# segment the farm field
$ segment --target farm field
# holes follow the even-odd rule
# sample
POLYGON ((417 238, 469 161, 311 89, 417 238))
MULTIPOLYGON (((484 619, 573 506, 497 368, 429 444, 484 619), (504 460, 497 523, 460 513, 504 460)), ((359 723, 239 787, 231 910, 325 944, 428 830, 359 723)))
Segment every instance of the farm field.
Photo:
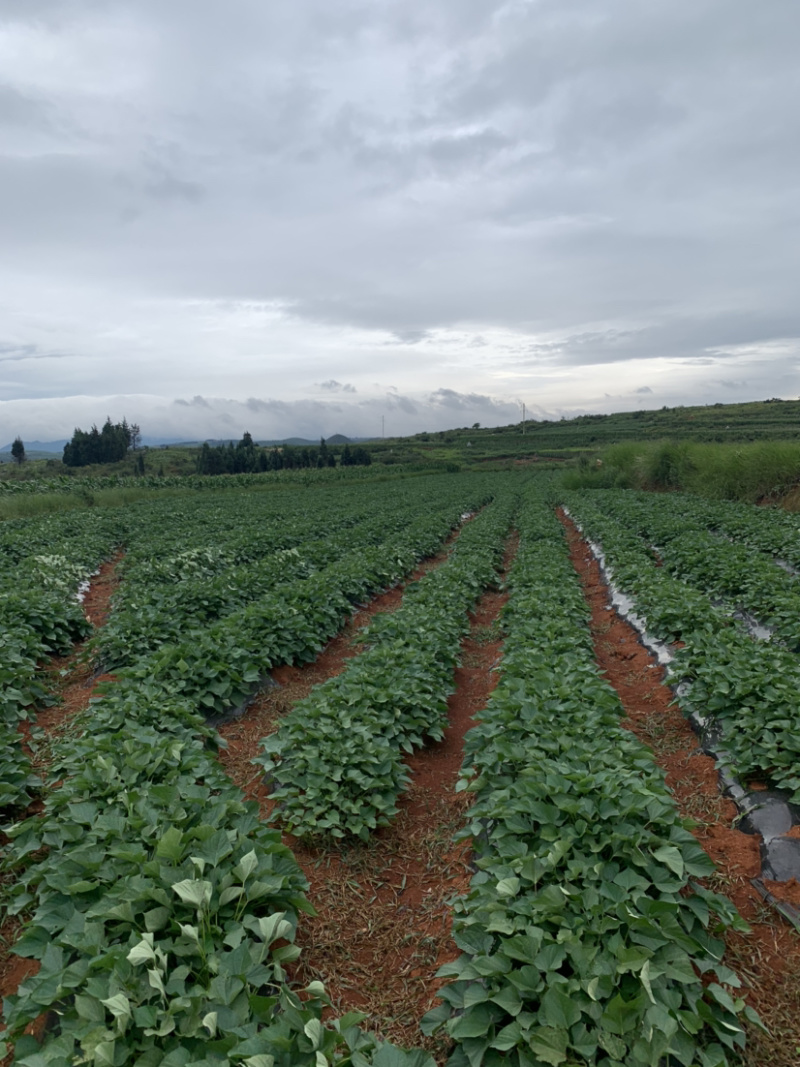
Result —
POLYGON ((269 493, 231 487, 0 524, 2 910, 5 1055, 21 1067, 86 1063, 119 1067, 329 1064, 385 1067, 551 1065, 710 1067, 797 1064, 800 888, 799 745, 800 531, 792 515, 745 506, 615 490, 565 491, 547 474, 471 473, 293 483, 269 493), (622 618, 611 608, 607 578, 626 598, 622 618), (669 660, 666 676, 632 624, 669 660), (717 759, 731 795, 719 793, 717 759))

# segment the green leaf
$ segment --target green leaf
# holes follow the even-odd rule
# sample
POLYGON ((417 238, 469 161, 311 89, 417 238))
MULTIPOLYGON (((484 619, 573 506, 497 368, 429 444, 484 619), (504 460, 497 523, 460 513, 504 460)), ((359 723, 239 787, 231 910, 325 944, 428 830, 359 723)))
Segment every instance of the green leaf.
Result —
POLYGON ((159 971, 152 969, 148 969, 148 980, 151 987, 159 992, 166 998, 166 993, 162 977, 159 971))
POLYGON ((578 1006, 560 986, 553 986, 543 995, 539 1012, 539 1019, 544 1025, 558 1029, 567 1029, 580 1021, 582 1012, 578 1006))
POLYGON ((245 924, 256 930, 265 943, 269 945, 274 941, 289 936, 293 926, 285 917, 285 913, 275 913, 253 920, 249 916, 245 924))
POLYGON ((79 994, 74 999, 75 1007, 79 1017, 91 1022, 104 1024, 105 1020, 105 1014, 101 1002, 91 996, 79 994))
POLYGON ((567 1058, 567 1050, 568 1034, 564 1031, 546 1027, 540 1027, 528 1032, 528 1042, 532 1052, 541 1060, 555 1067, 565 1062, 567 1058))
POLYGON ((449 1004, 439 1004, 425 1014, 422 1018, 420 1025, 422 1032, 425 1036, 431 1036, 439 1030, 451 1017, 451 1010, 449 1004))
POLYGON ((94 1063, 100 1067, 114 1067, 116 1041, 104 1041, 97 1044, 94 1050, 94 1063))
POLYGON ((520 1025, 516 1020, 500 1030, 490 1047, 502 1051, 508 1051, 522 1042, 522 1033, 520 1025))
POLYGON ((372 1060, 373 1067, 434 1067, 434 1063, 430 1055, 420 1050, 407 1052, 388 1042, 383 1042, 373 1055, 372 1060))
POLYGON ((463 1015, 453 1020, 448 1028, 452 1037, 458 1039, 482 1037, 487 1034, 494 1021, 493 1016, 488 1006, 483 1003, 465 1011, 463 1015))
POLYGON ((234 869, 234 873, 244 882, 258 867, 258 861, 255 850, 252 850, 242 857, 242 858, 234 869))
POLYGON ((133 964, 155 960, 155 953, 153 945, 153 933, 145 933, 142 940, 130 950, 126 957, 129 962, 133 964))
POLYGON ((639 1005, 636 1001, 628 1002, 618 993, 607 1005, 602 1017, 602 1024, 614 1034, 623 1035, 636 1027, 642 1014, 639 1005))
POLYGON ((679 877, 683 877, 684 873, 684 862, 680 850, 673 846, 668 846, 664 845, 653 853, 654 858, 665 865, 679 877))
POLYGON ((172 885, 173 891, 186 903, 190 904, 199 910, 210 903, 213 888, 212 883, 204 880, 186 879, 172 885))
POLYGON ((149 932, 156 932, 163 929, 168 923, 171 915, 170 909, 164 906, 159 906, 148 911, 143 915, 146 930, 149 932))
POLYGON ((109 1009, 115 1017, 131 1017, 131 1006, 127 996, 120 992, 107 999, 102 1000, 101 1003, 109 1009))
POLYGON ((606 1030, 600 1029, 597 1033, 597 1041, 601 1048, 608 1053, 615 1060, 622 1062, 628 1051, 628 1047, 625 1041, 606 1030))
POLYGON ((323 1027, 321 1021, 317 1018, 311 1018, 304 1026, 304 1032, 311 1042, 313 1050, 318 1050, 321 1046, 324 1033, 323 1027))
POLYGON ((732 1014, 736 1014, 736 1006, 728 993, 717 983, 710 983, 706 991, 726 1010, 732 1014))
POLYGON ((491 997, 491 1001, 499 1006, 511 1016, 516 1016, 522 1010, 523 1002, 518 991, 514 986, 507 984, 502 987, 499 993, 491 997))
POLYGON ((173 826, 166 831, 159 840, 156 847, 156 858, 169 860, 175 863, 179 862, 182 856, 183 850, 183 835, 179 828, 173 826))

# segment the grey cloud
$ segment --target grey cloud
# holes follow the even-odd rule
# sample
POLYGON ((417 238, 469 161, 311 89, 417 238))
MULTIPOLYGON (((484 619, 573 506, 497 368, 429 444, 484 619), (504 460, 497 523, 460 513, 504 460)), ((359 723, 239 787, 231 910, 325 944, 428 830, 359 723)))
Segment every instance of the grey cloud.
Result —
POLYGON ((398 410, 408 415, 413 416, 417 415, 419 410, 417 405, 409 398, 394 392, 387 392, 386 397, 386 405, 391 410, 398 410))
POLYGON ((464 396, 449 388, 442 388, 431 394, 430 399, 432 403, 445 407, 458 410, 462 410, 468 407, 472 406, 471 398, 464 396))
MULTIPOLYGON (((746 360, 737 347, 800 337, 795 291, 798 268, 796 177, 800 166, 800 72, 795 55, 800 6, 787 0, 759 6, 743 0, 597 4, 589 0, 446 0, 426 7, 397 0, 312 0, 293 6, 242 0, 233 19, 220 5, 150 0, 0 0, 5 31, 19 33, 0 91, 5 153, 0 158, 0 202, 15 206, 0 219, 1 334, 46 351, 76 352, 46 384, 32 372, 19 387, 29 393, 134 390, 143 379, 165 395, 234 391, 242 397, 271 383, 252 380, 253 353, 276 352, 288 403, 334 372, 363 393, 383 369, 363 370, 362 356, 387 363, 403 394, 450 387, 457 397, 489 393, 494 369, 519 373, 511 392, 537 374, 645 359, 668 359, 683 370, 688 396, 707 368, 746 360), (279 323, 242 310, 236 332, 194 306, 243 307, 249 302, 292 309, 279 323), (140 307, 149 300, 174 308, 173 331, 149 329, 140 307), (326 363, 331 341, 319 327, 331 327, 341 352, 326 363), (480 358, 486 378, 463 380, 480 358)), ((750 369, 729 376, 760 388, 750 369)), ((440 397, 436 412, 466 410, 440 397)), ((780 380, 794 392, 794 369, 780 380)))
POLYGON ((0 343, 0 362, 24 362, 36 360, 62 360, 71 358, 69 354, 56 352, 42 352, 36 344, 25 344, 19 345, 4 343, 0 343))
POLYGON ((356 393, 357 389, 350 383, 341 383, 334 379, 329 379, 329 380, 319 383, 319 387, 329 392, 335 392, 356 393))
POLYGON ((38 347, 34 344, 28 344, 20 345, 8 343, 0 343, 0 358, 10 361, 27 359, 36 357, 38 353, 38 347))
POLYGON ((427 154, 434 163, 447 166, 482 163, 496 155, 500 151, 514 144, 514 140, 492 128, 488 128, 474 133, 450 135, 433 139, 427 148, 427 154))
POLYGON ((432 178, 447 180, 463 175, 473 177, 518 143, 517 139, 491 126, 474 131, 445 133, 438 132, 437 126, 419 118, 404 129, 388 123, 378 123, 367 113, 349 106, 341 111, 331 126, 327 136, 331 146, 338 153, 347 155, 362 172, 372 172, 368 187, 373 194, 390 190, 395 194, 401 188, 432 178))
POLYGON ((482 412, 487 418, 495 418, 498 422, 503 420, 512 421, 517 418, 517 405, 506 401, 499 401, 495 398, 488 395, 472 393, 463 394, 449 388, 441 388, 430 394, 429 401, 434 408, 447 409, 455 413, 477 413, 482 412))
POLYGON ((182 201, 190 203, 196 203, 204 197, 204 189, 198 183, 183 179, 170 172, 164 165, 155 161, 150 161, 147 165, 148 176, 144 184, 144 190, 148 196, 160 201, 182 201))
POLYGON ((52 21, 57 24, 60 19, 89 11, 93 8, 101 8, 108 0, 3 0, 0 4, 0 14, 5 18, 29 22, 35 24, 53 15, 58 17, 52 21))
POLYGON ((653 390, 647 386, 643 386, 636 389, 635 392, 638 395, 647 395, 652 394, 653 390))
POLYGON ((265 400, 252 397, 246 401, 246 405, 249 410, 258 413, 270 415, 285 416, 291 411, 291 405, 285 402, 276 400, 265 400))
POLYGON ((634 359, 669 358, 700 366, 740 358, 736 349, 741 346, 762 345, 785 339, 800 339, 800 315, 793 312, 772 316, 756 313, 731 312, 726 315, 692 319, 678 317, 634 330, 588 331, 567 336, 559 340, 530 344, 519 362, 530 366, 545 362, 568 366, 624 362, 634 359))
MULTIPOLYGON (((394 330, 395 343, 410 346, 420 344, 427 340, 430 336, 429 332, 425 330, 406 329, 394 330)), ((393 342, 385 342, 390 345, 393 342)))
POLYGON ((51 109, 45 102, 28 95, 9 85, 0 84, 0 126, 19 126, 28 129, 33 126, 49 130, 51 126, 51 109))

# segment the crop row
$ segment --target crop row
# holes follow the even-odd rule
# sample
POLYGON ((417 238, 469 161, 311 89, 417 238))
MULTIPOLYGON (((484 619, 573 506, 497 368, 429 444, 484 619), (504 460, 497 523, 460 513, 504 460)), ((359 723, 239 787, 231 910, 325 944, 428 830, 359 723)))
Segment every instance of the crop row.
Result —
MULTIPOLYGON (((184 702, 150 702, 144 694, 119 691, 94 704, 90 733, 62 747, 56 770, 65 783, 49 797, 44 815, 19 824, 11 833, 18 877, 9 911, 36 909, 15 952, 39 960, 40 967, 5 1004, 5 1019, 18 1067, 65 1067, 79 1061, 104 1067, 217 1067, 230 1063, 247 1067, 366 1063, 379 1044, 358 1029, 359 1015, 323 1025, 324 992, 319 985, 310 986, 303 1001, 286 985, 285 965, 299 954, 293 943, 298 912, 309 911, 303 875, 277 832, 261 824, 255 804, 245 803, 201 742, 210 732, 184 702), (48 1033, 42 1046, 22 1032, 30 1021, 46 1010, 58 1013, 58 1031, 48 1033)), ((394 1049, 398 1066, 407 1061, 394 1049)))
POLYGON ((631 493, 630 498, 647 511, 656 510, 662 513, 669 513, 681 523, 684 530, 688 527, 700 530, 710 530, 800 568, 800 524, 797 515, 775 508, 763 508, 731 501, 713 501, 686 494, 649 494, 631 493))
POLYGON ((422 1028, 430 1034, 444 1027, 456 1043, 450 1067, 537 1067, 579 1063, 610 1067, 652 1067, 666 1061, 691 1067, 722 1067, 745 1040, 740 1016, 751 1014, 735 992, 740 980, 723 962, 721 929, 737 921, 731 904, 692 880, 712 873, 712 864, 683 824, 650 752, 620 725, 622 710, 615 692, 598 674, 587 624, 587 610, 557 522, 542 500, 533 496, 520 517, 521 544, 511 576, 502 675, 479 725, 468 734, 461 786, 476 794, 463 836, 472 836, 477 868, 469 894, 455 905, 454 935, 463 955, 439 972, 452 980, 442 991, 443 1004, 425 1016, 422 1028))
MULTIPOLYGON (((671 573, 710 596, 723 598, 735 608, 746 612, 771 629, 780 640, 795 651, 800 650, 800 579, 776 565, 774 557, 755 547, 731 540, 713 524, 714 508, 701 508, 690 503, 688 515, 684 513, 682 500, 677 508, 673 500, 659 496, 648 500, 645 494, 601 494, 605 511, 633 529, 647 542, 654 543, 663 564, 671 573)), ((785 525, 781 523, 781 533, 787 533, 785 525)))
MULTIPOLYGON (((406 477, 415 471, 408 465, 399 464, 391 468, 391 475, 382 469, 379 475, 368 467, 352 467, 289 469, 262 473, 244 474, 227 474, 223 476, 191 475, 163 475, 149 474, 142 476, 123 475, 87 476, 61 475, 51 478, 33 478, 23 481, 0 480, 0 498, 51 493, 89 494, 110 490, 184 490, 214 492, 236 491, 244 489, 271 489, 274 485, 289 487, 384 480, 388 477, 406 477)), ((155 457, 151 452, 148 463, 155 457)))
POLYGON ((459 504, 421 517, 406 533, 338 568, 307 579, 303 604, 276 597, 248 607, 237 633, 211 628, 203 648, 165 646, 139 662, 93 703, 80 736, 60 743, 52 773, 61 784, 47 796, 44 814, 13 827, 7 868, 16 874, 9 911, 20 914, 32 913, 17 953, 39 960, 40 967, 6 1003, 7 1032, 20 1067, 63 1066, 78 1061, 110 1067, 136 1062, 141 1067, 209 1067, 230 1064, 264 1067, 341 1062, 361 1067, 372 1058, 378 1067, 423 1067, 427 1060, 380 1044, 358 1029, 359 1015, 323 1025, 324 994, 320 986, 310 987, 302 1001, 285 983, 285 964, 297 956, 293 941, 298 912, 308 909, 304 879, 292 855, 221 772, 213 754, 216 736, 204 723, 199 711, 231 701, 231 688, 251 681, 273 663, 309 656, 358 599, 411 569, 417 558, 436 549, 459 512, 482 501, 461 485, 459 504), (58 1013, 58 1026, 40 1049, 22 1031, 35 1016, 50 1009, 58 1013))
POLYGON ((34 705, 45 705, 53 700, 42 678, 40 666, 47 657, 67 651, 75 641, 85 636, 91 629, 74 595, 79 579, 109 554, 119 533, 117 525, 88 516, 81 521, 49 520, 35 527, 31 523, 5 524, 0 535, 0 809, 23 807, 31 800, 31 790, 41 785, 31 771, 29 760, 22 748, 18 725, 34 705))
MULTIPOLYGON (((172 530, 153 537, 150 533, 134 542, 122 568, 123 586, 115 601, 113 618, 98 636, 96 655, 104 670, 112 670, 135 661, 163 644, 187 639, 192 630, 202 630, 285 586, 316 574, 347 556, 371 549, 418 520, 422 495, 433 499, 432 486, 426 485, 427 494, 394 494, 396 507, 388 507, 390 496, 386 486, 366 499, 363 492, 326 493, 318 502, 319 510, 310 511, 304 500, 295 498, 291 510, 284 501, 279 513, 263 497, 237 515, 236 527, 225 529, 207 509, 193 509, 185 515, 184 528, 188 527, 190 539, 176 542, 172 530), (191 537, 195 526, 199 536, 191 537)), ((451 489, 438 497, 435 510, 446 515, 450 527, 457 521, 464 493, 451 489)), ((230 516, 230 509, 224 509, 221 517, 230 516)))
POLYGON ((716 722, 732 769, 745 778, 766 779, 790 792, 795 801, 800 800, 800 706, 796 695, 800 690, 800 663, 795 653, 775 642, 755 640, 724 611, 713 607, 706 596, 657 567, 644 541, 632 532, 636 520, 625 521, 626 494, 568 495, 569 509, 589 537, 600 542, 616 584, 635 601, 637 613, 643 617, 649 632, 665 641, 680 640, 682 645, 669 668, 673 682, 688 681, 680 690, 679 701, 684 710, 716 722))
POLYGON ((396 582, 411 571, 419 560, 435 552, 457 521, 465 506, 463 500, 419 515, 403 530, 377 544, 358 545, 327 567, 305 578, 279 587, 205 629, 190 631, 177 642, 165 644, 118 673, 134 685, 158 687, 170 696, 190 699, 208 714, 221 713, 242 703, 269 669, 282 663, 301 663, 311 660, 340 628, 358 603, 396 582))
POLYGON ((83 573, 90 572, 106 554, 109 546, 124 541, 131 517, 123 509, 103 510, 99 509, 50 515, 38 518, 7 520, 0 523, 0 583, 3 587, 9 582, 12 586, 19 577, 39 577, 44 585, 57 576, 63 563, 83 573))
POLYGON ((363 636, 367 649, 351 661, 344 672, 319 686, 283 720, 278 731, 261 743, 265 753, 262 763, 273 783, 280 821, 295 836, 325 834, 340 837, 354 835, 367 840, 371 831, 388 823, 397 812, 397 799, 410 780, 402 756, 425 743, 426 739, 441 740, 447 721, 447 698, 453 690, 453 672, 458 659, 460 641, 468 627, 468 612, 484 589, 494 582, 516 503, 516 495, 507 490, 464 528, 445 562, 406 590, 400 609, 378 616, 363 636))

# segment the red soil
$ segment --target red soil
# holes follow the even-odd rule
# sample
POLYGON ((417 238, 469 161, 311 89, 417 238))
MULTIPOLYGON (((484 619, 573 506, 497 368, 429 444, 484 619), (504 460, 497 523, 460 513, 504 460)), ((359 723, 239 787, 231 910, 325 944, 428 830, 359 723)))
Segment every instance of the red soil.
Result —
MULTIPOLYGON (((698 738, 674 702, 673 694, 664 681, 664 673, 632 627, 612 609, 609 591, 591 551, 569 519, 559 515, 566 530, 572 561, 581 579, 591 614, 591 626, 598 664, 619 695, 627 717, 622 724, 653 750, 656 762, 662 768, 681 815, 694 820, 693 833, 718 868, 707 884, 730 898, 751 927, 750 934, 728 933, 727 940, 732 966, 743 977, 748 999, 770 1025, 772 1041, 753 1032, 745 1062, 757 1067, 769 1062, 772 1067, 797 1067, 796 1047, 800 1046, 798 978, 800 974, 800 936, 767 906, 750 880, 760 875, 759 837, 734 829, 738 813, 733 801, 721 795, 715 761, 700 751, 698 738)), ((787 883, 764 882, 779 900, 800 904, 800 886, 794 881, 787 883)))

